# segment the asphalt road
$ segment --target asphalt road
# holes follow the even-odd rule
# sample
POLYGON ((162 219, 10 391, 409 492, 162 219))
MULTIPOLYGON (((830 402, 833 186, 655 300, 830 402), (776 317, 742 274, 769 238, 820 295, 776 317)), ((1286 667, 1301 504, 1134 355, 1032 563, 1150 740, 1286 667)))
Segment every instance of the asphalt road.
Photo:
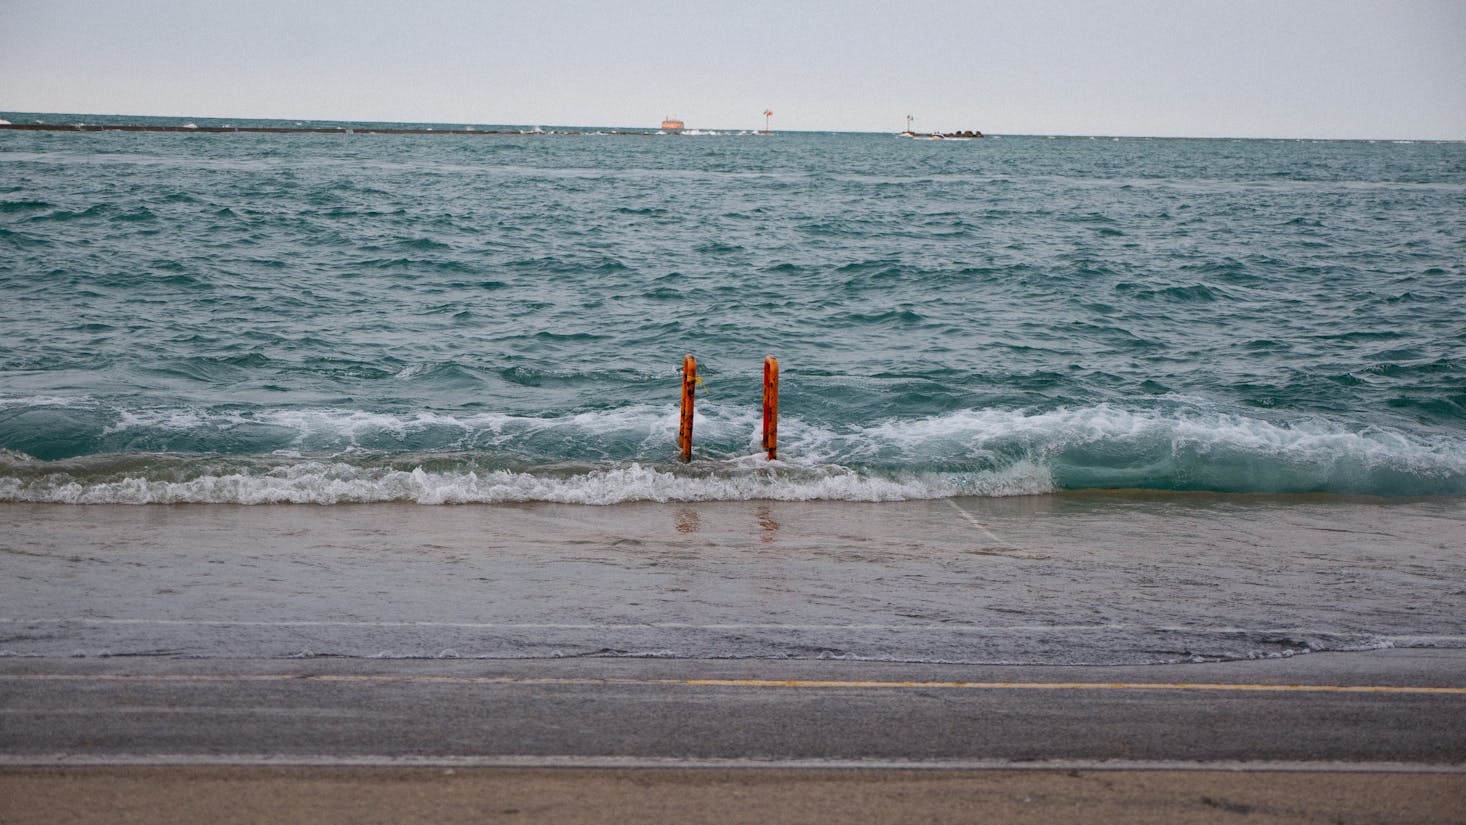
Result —
POLYGON ((987 766, 1129 763, 1345 763, 1466 769, 1466 652, 1403 650, 1304 656, 1281 660, 1142 667, 958 667, 845 662, 701 661, 640 659, 499 660, 348 660, 0 659, 0 759, 10 764, 149 763, 623 765, 749 764, 987 766))
POLYGON ((941 822, 1074 823, 1358 822, 1459 823, 1466 808, 1466 656, 1460 651, 1400 650, 1243 662, 1140 667, 962 667, 838 661, 731 661, 639 659, 479 660, 0 658, 0 823, 210 822, 216 824, 279 822, 754 823, 941 822))

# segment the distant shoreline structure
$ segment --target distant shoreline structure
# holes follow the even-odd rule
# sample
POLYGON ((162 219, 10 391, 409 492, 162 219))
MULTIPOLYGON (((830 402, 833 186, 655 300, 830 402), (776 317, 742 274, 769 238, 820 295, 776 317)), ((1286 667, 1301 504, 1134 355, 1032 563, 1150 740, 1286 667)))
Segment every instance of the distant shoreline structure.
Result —
POLYGON ((983 132, 976 130, 967 130, 948 132, 942 132, 920 133, 909 130, 898 133, 899 137, 934 140, 968 140, 987 137, 983 132))
MULTIPOLYGON (((619 136, 648 137, 680 135, 713 135, 726 136, 759 135, 763 132, 741 129, 715 129, 680 132, 665 132, 654 129, 586 127, 530 128, 477 128, 460 124, 445 124, 441 127, 375 124, 316 126, 283 126, 166 124, 50 122, 13 123, 0 120, 0 131, 64 132, 217 133, 436 135, 489 136, 619 136)), ((1348 137, 1215 136, 1059 133, 1050 134, 1006 133, 1002 134, 982 133, 982 138, 993 139, 1002 137, 1056 140, 1171 140, 1298 143, 1352 143, 1444 145, 1466 144, 1466 139, 1377 137, 1348 137)), ((879 130, 850 132, 837 130, 795 130, 793 134, 893 134, 879 130)), ((899 137, 931 139, 927 133, 896 133, 899 137)), ((162 119, 158 116, 118 116, 129 118, 162 119)), ((943 133, 945 139, 960 138, 957 134, 943 133)), ((52 117, 80 117, 65 114, 52 117)), ((27 117, 36 117, 29 113, 21 113, 27 117)), ((218 121, 223 118, 201 118, 218 121)))
POLYGON ((98 132, 236 133, 307 134, 459 135, 466 136, 574 135, 593 134, 631 136, 656 136, 658 132, 625 130, 588 132, 543 130, 538 128, 530 130, 440 129, 421 127, 404 127, 400 128, 368 126, 352 127, 217 126, 133 124, 26 124, 0 123, 0 130, 29 131, 98 132))

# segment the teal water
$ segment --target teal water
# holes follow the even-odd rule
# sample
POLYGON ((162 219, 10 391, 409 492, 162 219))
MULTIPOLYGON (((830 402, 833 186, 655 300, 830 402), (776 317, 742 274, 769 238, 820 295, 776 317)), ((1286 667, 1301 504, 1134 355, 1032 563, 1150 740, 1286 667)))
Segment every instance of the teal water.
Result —
MULTIPOLYGON (((1466 496, 1466 144, 1009 137, 961 142, 914 141, 881 134, 619 136, 580 132, 505 136, 4 132, 0 144, 0 500, 83 502, 447 502, 780 499, 880 500, 1110 488, 1424 496, 1466 496), (782 362, 780 462, 766 463, 758 446, 762 357, 769 353, 782 362), (690 351, 702 369, 693 463, 674 460, 681 357, 690 351)), ((0 113, 6 121, 98 122, 93 118, 0 113)))

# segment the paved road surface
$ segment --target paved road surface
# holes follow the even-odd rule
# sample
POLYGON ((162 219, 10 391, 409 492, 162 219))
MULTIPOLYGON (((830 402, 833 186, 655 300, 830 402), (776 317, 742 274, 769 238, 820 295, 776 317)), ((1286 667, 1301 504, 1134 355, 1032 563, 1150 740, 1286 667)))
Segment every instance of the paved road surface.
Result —
POLYGON ((261 755, 287 760, 591 761, 661 762, 746 761, 990 764, 1033 761, 1336 762, 1466 765, 1466 652, 1409 650, 1308 656, 1279 660, 1156 667, 1032 668, 915 666, 886 663, 578 659, 564 660, 346 660, 0 659, 0 753, 11 762, 250 761, 261 755))
POLYGON ((1461 822, 1466 806, 1466 657, 1459 652, 1414 650, 1307 656, 1283 660, 1129 668, 948 667, 842 662, 696 661, 593 659, 515 661, 59 659, 0 659, 0 822, 263 821, 786 822, 911 821, 1130 822, 1461 822))

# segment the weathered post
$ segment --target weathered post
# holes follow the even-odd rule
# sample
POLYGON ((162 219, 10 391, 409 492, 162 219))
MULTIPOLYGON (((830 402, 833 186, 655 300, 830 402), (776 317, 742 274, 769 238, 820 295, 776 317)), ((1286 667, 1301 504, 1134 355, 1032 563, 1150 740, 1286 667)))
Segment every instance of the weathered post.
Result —
POLYGON ((685 462, 691 461, 695 386, 697 382, 695 358, 688 354, 684 357, 681 402, 681 415, 678 439, 678 446, 681 453, 681 459, 685 462))
POLYGON ((767 356, 764 362, 763 411, 763 446, 767 451, 767 460, 775 460, 777 456, 778 377, 778 360, 771 356, 767 356))

